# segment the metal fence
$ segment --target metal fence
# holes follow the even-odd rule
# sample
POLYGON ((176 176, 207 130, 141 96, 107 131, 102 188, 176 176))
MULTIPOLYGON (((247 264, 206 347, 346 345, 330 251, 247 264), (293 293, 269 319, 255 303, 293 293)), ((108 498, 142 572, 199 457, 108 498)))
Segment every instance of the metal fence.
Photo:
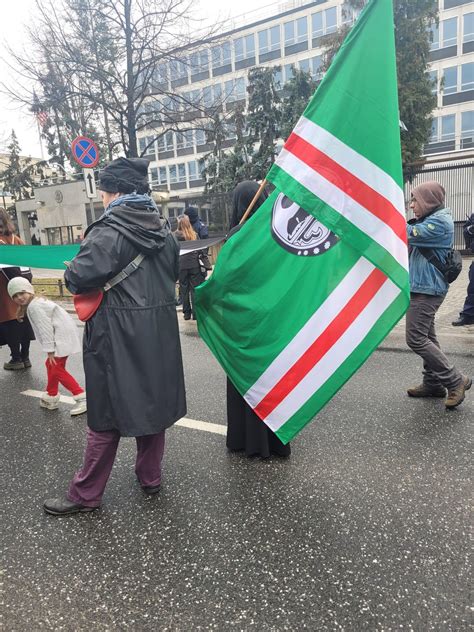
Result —
MULTIPOLYGON (((420 184, 432 180, 439 182, 446 189, 446 205, 451 209, 455 226, 455 249, 462 250, 466 249, 463 233, 463 224, 474 210, 474 159, 449 163, 435 164, 428 164, 420 166, 408 166, 405 171, 406 182, 405 187, 405 200, 409 203, 411 196, 411 191, 420 184)), ((412 217, 411 210, 408 217, 412 217)))

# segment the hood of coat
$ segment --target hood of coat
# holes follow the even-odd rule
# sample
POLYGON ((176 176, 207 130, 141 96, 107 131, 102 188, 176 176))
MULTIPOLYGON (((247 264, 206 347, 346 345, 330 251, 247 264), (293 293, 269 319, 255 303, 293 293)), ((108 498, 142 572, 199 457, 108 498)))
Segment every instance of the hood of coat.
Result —
POLYGON ((170 233, 169 225, 166 219, 161 218, 159 214, 155 209, 148 207, 124 204, 124 205, 115 206, 108 214, 103 216, 99 221, 102 222, 118 231, 142 253, 146 255, 150 255, 159 250, 164 246, 166 239, 170 233))

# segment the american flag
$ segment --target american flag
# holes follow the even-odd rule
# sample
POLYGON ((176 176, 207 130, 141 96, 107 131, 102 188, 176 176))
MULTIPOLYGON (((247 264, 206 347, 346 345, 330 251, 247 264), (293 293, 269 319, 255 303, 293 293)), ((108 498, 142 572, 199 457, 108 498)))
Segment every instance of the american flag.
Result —
POLYGON ((42 128, 44 128, 48 122, 49 116, 48 112, 44 111, 40 111, 35 114, 35 116, 39 124, 42 128))

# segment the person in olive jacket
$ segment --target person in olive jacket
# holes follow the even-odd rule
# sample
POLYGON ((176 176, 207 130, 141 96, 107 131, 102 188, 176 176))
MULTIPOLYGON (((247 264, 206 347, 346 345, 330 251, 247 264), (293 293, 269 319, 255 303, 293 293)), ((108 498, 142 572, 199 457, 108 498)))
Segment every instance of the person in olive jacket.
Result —
POLYGON ((165 430, 186 414, 185 389, 175 299, 175 288, 179 267, 179 248, 166 220, 161 218, 153 201, 148 195, 148 160, 117 158, 101 171, 99 185, 105 209, 105 214, 88 228, 78 253, 65 274, 66 285, 74 295, 105 287, 105 283, 123 270, 140 253, 146 255, 138 268, 129 276, 106 292, 98 310, 86 323, 83 345, 88 411, 87 443, 83 465, 71 481, 66 498, 45 500, 44 507, 49 514, 63 515, 89 511, 99 507, 121 437, 135 437, 137 445, 136 475, 145 493, 158 493, 161 480, 161 464, 164 448, 165 430))

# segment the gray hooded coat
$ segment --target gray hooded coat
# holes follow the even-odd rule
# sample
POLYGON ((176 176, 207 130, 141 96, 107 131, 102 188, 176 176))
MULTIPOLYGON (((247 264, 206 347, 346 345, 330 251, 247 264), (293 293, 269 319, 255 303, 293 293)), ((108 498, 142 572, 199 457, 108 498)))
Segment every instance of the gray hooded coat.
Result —
POLYGON ((120 272, 141 252, 146 255, 139 268, 121 283, 106 293, 98 310, 86 324, 83 344, 88 410, 88 425, 94 432, 117 430, 121 436, 143 436, 158 433, 169 427, 186 413, 186 405, 182 361, 175 302, 175 283, 178 275, 179 259, 179 248, 166 223, 150 205, 126 206, 118 206, 89 227, 78 254, 65 274, 66 285, 72 293, 79 294, 103 287, 106 282, 120 272))

